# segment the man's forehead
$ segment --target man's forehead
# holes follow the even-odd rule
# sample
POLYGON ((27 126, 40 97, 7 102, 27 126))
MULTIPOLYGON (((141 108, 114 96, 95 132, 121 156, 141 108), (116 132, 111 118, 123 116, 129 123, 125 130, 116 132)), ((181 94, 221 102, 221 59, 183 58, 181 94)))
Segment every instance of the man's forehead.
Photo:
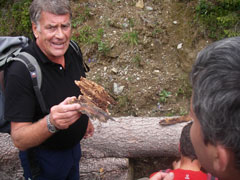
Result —
POLYGON ((42 11, 40 21, 43 20, 48 23, 56 24, 63 23, 61 24, 66 24, 71 22, 70 18, 70 14, 67 14, 59 15, 44 11, 42 11))

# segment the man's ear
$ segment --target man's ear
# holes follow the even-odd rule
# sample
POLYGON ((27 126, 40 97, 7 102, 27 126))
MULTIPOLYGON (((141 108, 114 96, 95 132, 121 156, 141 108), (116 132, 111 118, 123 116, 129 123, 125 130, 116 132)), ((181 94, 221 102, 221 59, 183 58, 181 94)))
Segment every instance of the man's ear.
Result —
POLYGON ((38 32, 39 33, 37 29, 37 25, 34 23, 32 23, 32 30, 34 35, 37 40, 38 36, 38 32))
POLYGON ((227 168, 230 162, 231 158, 231 152, 227 149, 221 145, 216 145, 215 148, 216 148, 215 151, 215 155, 213 164, 213 168, 214 168, 216 172, 222 172, 226 171, 227 168))

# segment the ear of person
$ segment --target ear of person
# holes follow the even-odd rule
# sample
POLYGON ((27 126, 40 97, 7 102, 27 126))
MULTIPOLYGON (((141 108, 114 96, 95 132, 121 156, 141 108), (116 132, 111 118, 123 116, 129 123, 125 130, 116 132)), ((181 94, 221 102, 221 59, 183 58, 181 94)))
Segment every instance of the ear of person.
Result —
POLYGON ((215 170, 215 171, 223 173, 224 172, 225 172, 231 160, 231 152, 227 149, 221 145, 216 145, 216 154, 214 159, 213 166, 215 170))
POLYGON ((32 23, 32 30, 34 35, 36 39, 38 38, 37 25, 34 23, 32 23))

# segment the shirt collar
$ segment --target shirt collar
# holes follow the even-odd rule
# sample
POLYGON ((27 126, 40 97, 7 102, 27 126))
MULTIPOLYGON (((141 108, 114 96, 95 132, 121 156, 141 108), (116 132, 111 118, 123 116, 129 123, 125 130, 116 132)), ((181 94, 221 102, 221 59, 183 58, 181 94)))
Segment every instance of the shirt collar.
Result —
MULTIPOLYGON (((33 41, 33 47, 37 55, 38 56, 40 61, 44 63, 48 63, 57 64, 48 59, 48 57, 44 54, 36 43, 36 41, 33 41)), ((64 55, 65 59, 65 63, 66 68, 70 63, 70 60, 67 60, 66 59, 68 59, 67 56, 68 53, 69 55, 69 47, 64 55)))

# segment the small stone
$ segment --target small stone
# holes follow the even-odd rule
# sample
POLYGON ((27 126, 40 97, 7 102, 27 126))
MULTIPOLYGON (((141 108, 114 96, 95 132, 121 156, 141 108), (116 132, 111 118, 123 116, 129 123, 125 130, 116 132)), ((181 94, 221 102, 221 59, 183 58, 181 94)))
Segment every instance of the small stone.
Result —
POLYGON ((153 8, 149 6, 146 6, 146 10, 151 11, 153 10, 153 8))
POLYGON ((128 24, 127 23, 123 23, 123 27, 126 28, 128 27, 128 24))
POLYGON ((154 70, 153 73, 155 74, 159 74, 161 72, 158 70, 154 70))
POLYGON ((113 91, 115 95, 118 95, 122 93, 124 88, 124 86, 121 86, 116 83, 114 83, 113 86, 113 91))
POLYGON ((177 49, 181 49, 183 45, 183 43, 181 43, 177 45, 177 49))
POLYGON ((116 68, 112 68, 111 71, 116 74, 118 73, 118 70, 116 68))
POLYGON ((179 23, 177 21, 173 21, 173 25, 174 23, 175 25, 179 23))

